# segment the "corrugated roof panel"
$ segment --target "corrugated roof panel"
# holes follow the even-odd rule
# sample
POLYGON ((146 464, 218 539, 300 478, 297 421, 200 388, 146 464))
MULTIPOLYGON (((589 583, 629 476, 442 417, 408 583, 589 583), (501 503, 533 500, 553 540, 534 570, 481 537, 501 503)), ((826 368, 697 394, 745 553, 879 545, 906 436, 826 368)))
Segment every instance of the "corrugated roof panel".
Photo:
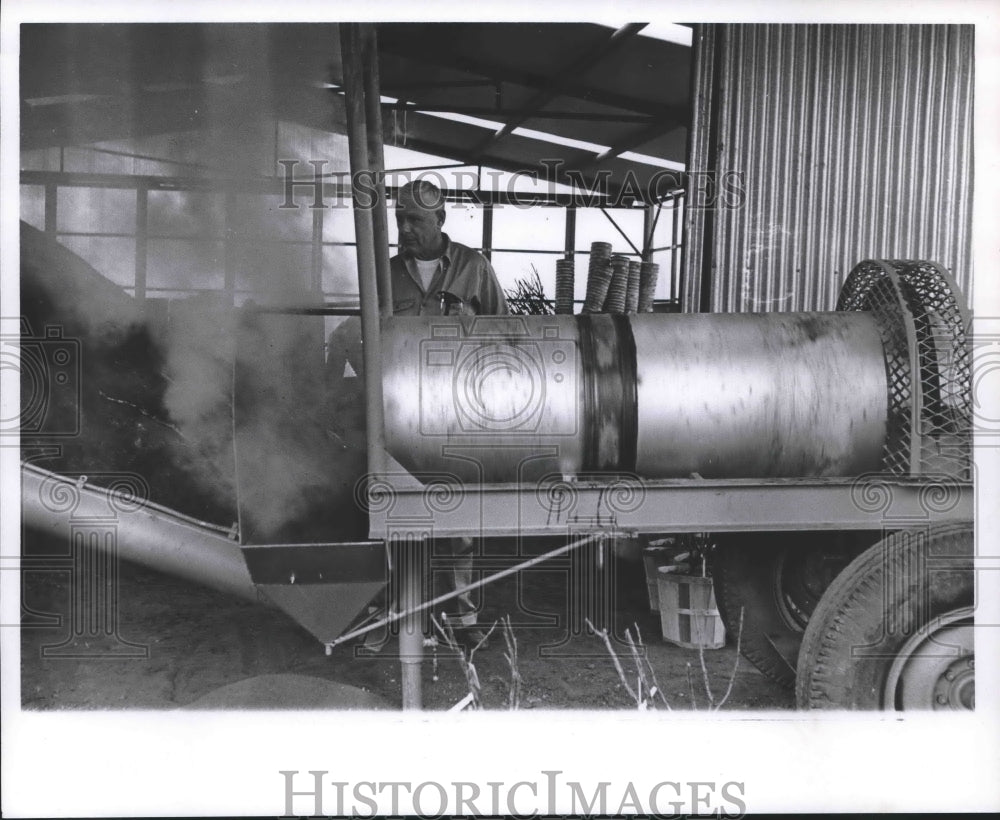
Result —
POLYGON ((641 30, 639 35, 624 44, 622 48, 603 58, 598 65, 581 76, 581 82, 600 88, 615 89, 619 87, 619 77, 630 77, 632 82, 629 92, 635 96, 657 104, 686 104, 688 99, 691 51, 689 47, 642 36, 641 30))

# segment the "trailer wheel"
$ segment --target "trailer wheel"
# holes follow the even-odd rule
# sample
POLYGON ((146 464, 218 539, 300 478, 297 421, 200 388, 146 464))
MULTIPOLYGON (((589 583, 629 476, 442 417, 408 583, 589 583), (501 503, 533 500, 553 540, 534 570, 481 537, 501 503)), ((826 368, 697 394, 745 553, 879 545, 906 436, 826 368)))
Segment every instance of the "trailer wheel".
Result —
POLYGON ((858 557, 829 587, 807 628, 799 655, 796 695, 799 708, 876 710, 931 709, 974 709, 973 608, 974 604, 973 539, 972 525, 956 525, 927 531, 903 531, 887 537, 858 557))
POLYGON ((741 610, 743 614, 741 653, 767 677, 788 688, 793 688, 799 648, 805 628, 826 587, 860 550, 855 541, 838 533, 763 533, 759 534, 720 537, 713 559, 713 574, 718 607, 729 635, 733 638, 739 633, 741 610))

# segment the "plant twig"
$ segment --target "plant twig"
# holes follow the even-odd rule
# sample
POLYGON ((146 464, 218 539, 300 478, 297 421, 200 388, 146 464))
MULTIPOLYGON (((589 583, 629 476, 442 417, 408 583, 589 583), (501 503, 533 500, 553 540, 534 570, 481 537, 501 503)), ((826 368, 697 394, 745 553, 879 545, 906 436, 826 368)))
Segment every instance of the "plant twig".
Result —
POLYGON ((511 624, 509 614, 502 618, 504 640, 507 646, 507 651, 504 655, 511 670, 511 678, 508 697, 508 709, 517 710, 520 704, 520 697, 522 681, 518 666, 518 653, 517 642, 511 624))
POLYGON ((554 313, 552 300, 546 298, 541 279, 536 267, 531 264, 532 275, 526 278, 516 280, 514 289, 505 293, 511 313, 517 315, 550 315, 554 313))
POLYGON ((692 667, 690 661, 686 665, 686 674, 691 700, 691 706, 692 710, 697 710, 697 704, 692 674, 692 667))
POLYGON ((714 705, 714 698, 711 690, 708 673, 706 666, 703 647, 699 644, 698 651, 698 655, 702 673, 702 680, 708 701, 709 709, 711 709, 714 705))
POLYGON ((703 646, 698 648, 698 652, 702 673, 702 677, 709 704, 709 709, 715 711, 721 709, 731 695, 740 661, 741 642, 743 627, 744 609, 741 607, 737 637, 736 656, 732 670, 729 676, 727 687, 723 697, 717 703, 710 686, 709 677, 705 662, 703 646))
MULTIPOLYGON (((651 696, 658 696, 666 709, 670 710, 671 708, 662 689, 659 684, 652 665, 648 659, 648 653, 644 653, 646 664, 652 684, 650 691, 651 696)), ((641 633, 638 624, 634 623, 637 638, 638 646, 645 649, 644 643, 642 642, 641 633)))
POLYGON ((602 638, 620 679, 627 692, 637 705, 641 702, 637 694, 632 688, 628 682, 620 662, 612 646, 608 635, 607 630, 597 630, 588 618, 585 618, 586 625, 591 629, 593 633, 602 638))
POLYGON ((471 708, 477 710, 482 708, 481 699, 481 685, 475 665, 472 661, 475 651, 485 644, 497 625, 496 621, 476 645, 470 649, 467 658, 464 648, 456 641, 453 628, 447 616, 443 616, 444 626, 442 626, 432 614, 431 621, 433 625, 441 635, 446 647, 454 651, 465 676, 469 690, 472 699, 470 703, 471 708))
POLYGON ((640 709, 646 708, 648 704, 643 693, 648 692, 652 695, 653 686, 647 679, 647 670, 648 662, 645 658, 644 653, 640 652, 629 630, 627 628, 624 634, 637 671, 637 682, 638 704, 640 709))

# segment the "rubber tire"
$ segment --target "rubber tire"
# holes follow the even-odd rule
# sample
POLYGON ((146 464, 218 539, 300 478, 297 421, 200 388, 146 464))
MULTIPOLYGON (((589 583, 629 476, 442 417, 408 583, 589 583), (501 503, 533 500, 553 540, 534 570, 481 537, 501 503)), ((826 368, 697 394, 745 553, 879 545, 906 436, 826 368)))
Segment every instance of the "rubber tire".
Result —
POLYGON ((884 703, 883 689, 895 655, 914 631, 883 637, 884 623, 909 623, 917 630, 934 618, 957 609, 973 606, 974 592, 973 553, 973 532, 971 524, 956 524, 925 531, 902 531, 888 536, 855 559, 830 585, 808 623, 800 650, 797 670, 796 699, 799 709, 894 710, 896 703, 884 703), (931 576, 923 571, 901 589, 900 577, 907 567, 913 567, 917 548, 916 532, 927 534, 927 555, 935 561, 931 576), (851 657, 853 647, 877 645, 880 654, 851 657), (918 614, 917 606, 921 598, 927 603, 923 615, 918 614))
MULTIPOLYGON (((795 684, 797 658, 804 628, 789 623, 789 618, 780 611, 774 580, 777 566, 789 550, 828 549, 845 535, 833 532, 813 533, 789 532, 719 535, 713 557, 713 574, 717 605, 731 641, 740 633, 740 614, 742 608, 743 616, 741 654, 769 679, 790 690, 795 684)), ((844 565, 868 544, 870 540, 845 552, 844 565)), ((850 534, 849 538, 856 539, 860 534, 850 534)))
POLYGON ((787 547, 785 543, 746 536, 738 539, 726 540, 719 543, 713 556, 713 575, 717 606, 731 641, 740 633, 741 654, 768 678, 786 688, 793 688, 795 679, 794 658, 787 658, 775 647, 775 640, 795 646, 801 639, 801 632, 790 627, 777 608, 772 580, 775 566, 787 547), (742 633, 740 629, 741 610, 743 615, 742 633))

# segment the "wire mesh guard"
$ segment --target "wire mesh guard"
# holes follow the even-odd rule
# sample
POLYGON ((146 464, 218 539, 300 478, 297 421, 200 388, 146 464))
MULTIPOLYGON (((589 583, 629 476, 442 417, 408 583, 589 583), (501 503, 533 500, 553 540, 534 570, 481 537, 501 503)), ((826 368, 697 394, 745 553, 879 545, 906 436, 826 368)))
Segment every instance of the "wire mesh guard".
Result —
POLYGON ((889 415, 882 467, 896 475, 944 475, 961 480, 971 480, 971 356, 966 334, 970 324, 960 293, 949 274, 933 262, 903 260, 867 260, 854 267, 841 292, 836 309, 871 311, 877 318, 884 347, 889 388, 889 415))

